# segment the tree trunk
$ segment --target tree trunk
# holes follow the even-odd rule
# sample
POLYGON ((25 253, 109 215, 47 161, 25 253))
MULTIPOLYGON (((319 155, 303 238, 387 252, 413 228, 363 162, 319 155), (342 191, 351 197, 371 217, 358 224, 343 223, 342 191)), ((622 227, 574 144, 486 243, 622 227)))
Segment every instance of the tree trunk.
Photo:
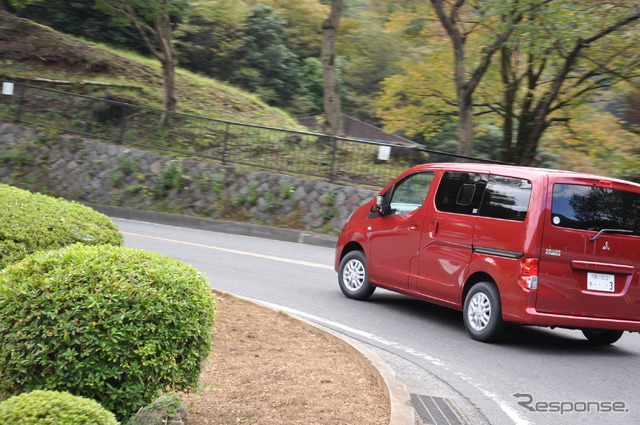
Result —
MULTIPOLYGON (((176 61, 172 38, 171 17, 167 7, 171 5, 172 0, 150 0, 150 4, 156 2, 161 6, 159 10, 151 7, 145 12, 143 4, 130 0, 111 1, 107 0, 97 0, 107 11, 115 16, 122 16, 131 21, 142 38, 145 44, 154 57, 161 62, 162 68, 164 91, 164 110, 170 112, 175 112, 177 108, 177 101, 175 79, 175 73, 176 61), (138 14, 144 15, 153 14, 153 25, 148 24, 148 18, 144 18, 138 14), (151 36, 156 41, 156 45, 152 44, 151 36)), ((164 112, 160 121, 165 124, 168 114, 164 112)))
POLYGON ((474 152, 473 123, 473 114, 472 95, 466 87, 458 88, 459 130, 459 144, 460 142, 458 153, 459 155, 472 156, 474 152))
POLYGON ((504 111, 502 115, 503 121, 503 131, 500 156, 500 159, 505 162, 513 162, 513 157, 511 147, 513 142, 515 111, 515 102, 517 90, 519 86, 513 74, 512 60, 513 58, 513 51, 511 47, 503 46, 501 49, 501 77, 502 83, 505 88, 504 95, 504 111))
POLYGON ((522 12, 517 12, 503 21, 511 23, 502 32, 494 34, 493 38, 489 39, 490 44, 481 49, 479 57, 467 74, 466 64, 470 62, 465 53, 467 36, 465 26, 460 20, 461 9, 465 4, 466 0, 458 0, 454 2, 450 2, 443 0, 430 0, 439 20, 445 29, 451 41, 454 51, 454 78, 456 87, 459 116, 459 140, 460 144, 458 153, 467 156, 472 156, 474 152, 473 127, 473 99, 474 93, 492 62, 493 55, 502 48, 511 35, 517 25, 523 18, 522 12))
MULTIPOLYGON (((175 112, 177 108, 177 102, 175 76, 175 67, 176 65, 175 54, 172 42, 171 23, 169 14, 163 14, 154 20, 155 37, 161 52, 159 56, 162 66, 164 90, 164 110, 168 112, 175 112)), ((166 114, 163 114, 162 123, 166 122, 166 114)))
POLYGON ((321 59, 323 68, 324 88, 324 104, 325 122, 323 126, 323 132, 333 136, 340 136, 344 134, 339 89, 338 75, 336 65, 336 51, 335 44, 337 36, 339 23, 343 6, 343 0, 332 0, 330 16, 323 22, 322 29, 322 44, 321 59))

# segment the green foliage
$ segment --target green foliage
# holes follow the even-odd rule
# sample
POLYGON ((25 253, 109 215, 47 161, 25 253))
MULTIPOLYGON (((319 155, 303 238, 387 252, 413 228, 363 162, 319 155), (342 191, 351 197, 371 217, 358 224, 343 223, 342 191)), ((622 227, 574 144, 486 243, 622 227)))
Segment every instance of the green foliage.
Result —
POLYGON ((123 176, 124 178, 123 173, 119 170, 115 170, 110 173, 109 178, 109 179, 111 183, 114 187, 118 187, 122 182, 123 176))
POLYGON ((274 105, 285 105, 299 89, 301 77, 299 59, 286 45, 285 22, 281 19, 280 14, 270 7, 262 5, 258 5, 252 9, 252 14, 247 20, 247 26, 242 38, 244 44, 238 64, 239 68, 229 81, 240 85, 245 88, 257 91, 262 90, 264 100, 268 103, 274 105))
POLYGON ((37 253, 0 271, 0 392, 9 395, 36 389, 66 391, 96 400, 120 419, 127 418, 167 390, 186 390, 197 386, 202 364, 212 348, 211 328, 214 324, 216 303, 204 275, 190 266, 154 253, 106 245, 88 246, 77 244, 58 250, 37 253))
POLYGON ((326 206, 334 206, 335 204, 336 198, 337 196, 335 192, 330 192, 326 194, 322 200, 322 204, 326 206))
POLYGON ((247 201, 253 204, 254 203, 258 200, 259 196, 257 189, 257 185, 253 184, 249 186, 249 192, 247 196, 247 201))
POLYGON ((218 197, 222 195, 224 188, 224 179, 222 178, 212 178, 211 185, 211 189, 216 197, 218 197))
POLYGON ((7 150, 0 153, 0 163, 7 163, 15 167, 21 167, 30 163, 30 160, 24 151, 16 149, 17 150, 7 150))
POLYGON ((160 197, 165 196, 168 190, 173 189, 180 189, 182 186, 184 178, 184 168, 181 160, 170 160, 165 163, 161 170, 153 189, 156 197, 160 197))
POLYGON ((21 6, 27 6, 32 4, 36 4, 45 1, 43 0, 8 0, 9 4, 20 7, 21 6))
POLYGON ((243 44, 241 37, 245 21, 249 14, 249 8, 244 2, 235 0, 212 0, 193 4, 194 11, 190 16, 188 21, 180 25, 174 34, 176 39, 176 49, 179 61, 182 66, 192 71, 201 73, 225 80, 228 80, 233 75, 239 50, 243 44))
POLYGON ((321 43, 321 24, 327 17, 329 13, 329 8, 316 0, 244 0, 253 6, 259 4, 263 4, 272 7, 279 12, 284 22, 286 22, 286 43, 288 48, 301 58, 316 57, 320 57, 321 43))
POLYGON ((112 413, 106 410, 98 403, 93 400, 73 395, 67 392, 35 390, 31 392, 12 397, 0 403, 0 425, 43 425, 47 424, 64 425, 117 425, 118 421, 112 413))
POLYGON ((291 111, 299 115, 310 115, 321 114, 323 110, 323 75, 321 61, 317 58, 304 58, 301 68, 301 76, 299 89, 290 106, 291 111))
POLYGON ((379 20, 370 18, 363 20, 361 25, 343 36, 347 40, 342 43, 345 52, 341 54, 346 60, 342 70, 344 107, 350 114, 366 121, 371 121, 371 116, 375 114, 376 106, 376 98, 381 88, 381 83, 384 79, 401 72, 400 63, 409 50, 407 46, 398 35, 392 32, 385 32, 383 25, 379 20))
POLYGON ((125 188, 124 191, 133 194, 143 193, 144 195, 148 194, 148 189, 146 185, 142 184, 134 184, 125 188))
POLYGON ((95 8, 113 17, 114 22, 125 24, 129 24, 138 21, 135 25, 142 24, 146 25, 163 16, 170 16, 172 22, 176 23, 181 21, 186 13, 190 12, 189 0, 95 0, 95 8))
POLYGON ((139 52, 147 52, 145 48, 133 26, 127 23, 115 22, 106 14, 95 9, 96 0, 75 1, 71 2, 64 0, 49 0, 45 1, 37 0, 28 3, 12 1, 18 7, 12 11, 19 16, 27 18, 46 25, 63 32, 95 41, 135 50, 139 52))
POLYGON ((282 199, 289 200, 292 206, 296 206, 297 200, 295 194, 295 187, 292 185, 286 185, 281 187, 280 192, 280 196, 282 199))
POLYGON ((122 244, 122 236, 113 222, 107 217, 90 208, 77 203, 33 193, 6 185, 0 184, 0 269, 9 264, 17 261, 34 251, 58 248, 79 242, 92 245, 97 244, 122 244))
POLYGON ((264 197, 266 205, 266 209, 269 210, 273 208, 276 204, 276 199, 274 195, 272 193, 268 192, 264 195, 264 197))
MULTIPOLYGON (((398 4, 387 25, 387 30, 402 32, 405 40, 413 46, 412 54, 406 56, 403 73, 385 79, 379 105, 379 113, 391 131, 402 130, 411 137, 421 133, 426 140, 440 132, 453 116, 464 117, 465 113, 474 114, 476 123, 501 124, 504 139, 496 148, 502 150, 501 160, 531 164, 537 162, 536 153, 543 134, 559 123, 567 122, 572 113, 586 103, 600 97, 621 81, 637 78, 638 61, 637 24, 640 14, 629 8, 630 2, 588 2, 589 6, 574 0, 535 1, 493 0, 478 2, 462 2, 458 5, 448 2, 426 2, 410 0, 398 4), (457 46, 458 53, 465 51, 465 57, 455 61, 452 39, 465 46, 457 46), (431 23, 446 21, 446 17, 451 17, 450 27, 455 31, 445 31, 444 24, 431 23), (466 111, 458 111, 464 98, 469 98, 466 111), (603 31, 613 25, 617 25, 616 31, 603 31), (465 96, 458 96, 463 90, 472 90, 465 96)), ((460 120, 460 125, 470 131, 470 121, 460 120)))
POLYGON ((140 171, 140 166, 134 161, 129 157, 125 157, 120 160, 119 170, 126 175, 140 171))

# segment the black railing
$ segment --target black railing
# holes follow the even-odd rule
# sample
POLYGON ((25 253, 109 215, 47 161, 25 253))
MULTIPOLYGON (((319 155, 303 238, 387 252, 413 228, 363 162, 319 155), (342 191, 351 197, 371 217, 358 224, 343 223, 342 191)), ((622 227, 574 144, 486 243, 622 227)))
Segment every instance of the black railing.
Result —
POLYGON ((105 139, 149 149, 168 151, 173 153, 218 161, 224 164, 235 164, 278 171, 326 178, 332 181, 342 181, 375 186, 383 185, 406 169, 419 163, 454 161, 460 159, 472 162, 494 162, 486 160, 393 143, 331 136, 310 132, 273 128, 214 119, 180 113, 175 113, 106 99, 96 98, 15 82, 2 81, 3 93, 0 97, 0 119, 44 126, 91 137, 105 139), (385 159, 384 151, 391 149, 389 158, 385 159))

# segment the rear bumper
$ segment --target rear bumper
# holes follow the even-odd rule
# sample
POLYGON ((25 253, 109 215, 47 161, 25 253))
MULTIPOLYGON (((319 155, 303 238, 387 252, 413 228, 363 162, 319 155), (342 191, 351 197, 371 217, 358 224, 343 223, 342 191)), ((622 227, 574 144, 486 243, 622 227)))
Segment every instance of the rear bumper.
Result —
POLYGON ((564 315, 539 312, 534 308, 527 308, 525 317, 518 321, 528 324, 541 326, 554 327, 579 328, 607 329, 640 332, 640 320, 629 320, 602 318, 595 317, 564 315))

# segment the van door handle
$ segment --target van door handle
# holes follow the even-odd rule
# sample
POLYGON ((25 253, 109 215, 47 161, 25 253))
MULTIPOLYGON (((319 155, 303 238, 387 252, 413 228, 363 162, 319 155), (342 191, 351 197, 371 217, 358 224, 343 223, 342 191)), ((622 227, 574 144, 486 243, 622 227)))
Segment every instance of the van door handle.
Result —
POLYGON ((419 226, 420 223, 418 222, 419 223, 414 223, 409 226, 408 229, 411 230, 417 230, 419 226))
POLYGON ((438 228, 439 224, 437 220, 433 220, 430 225, 429 232, 429 236, 433 238, 434 237, 435 237, 438 231, 438 228))

